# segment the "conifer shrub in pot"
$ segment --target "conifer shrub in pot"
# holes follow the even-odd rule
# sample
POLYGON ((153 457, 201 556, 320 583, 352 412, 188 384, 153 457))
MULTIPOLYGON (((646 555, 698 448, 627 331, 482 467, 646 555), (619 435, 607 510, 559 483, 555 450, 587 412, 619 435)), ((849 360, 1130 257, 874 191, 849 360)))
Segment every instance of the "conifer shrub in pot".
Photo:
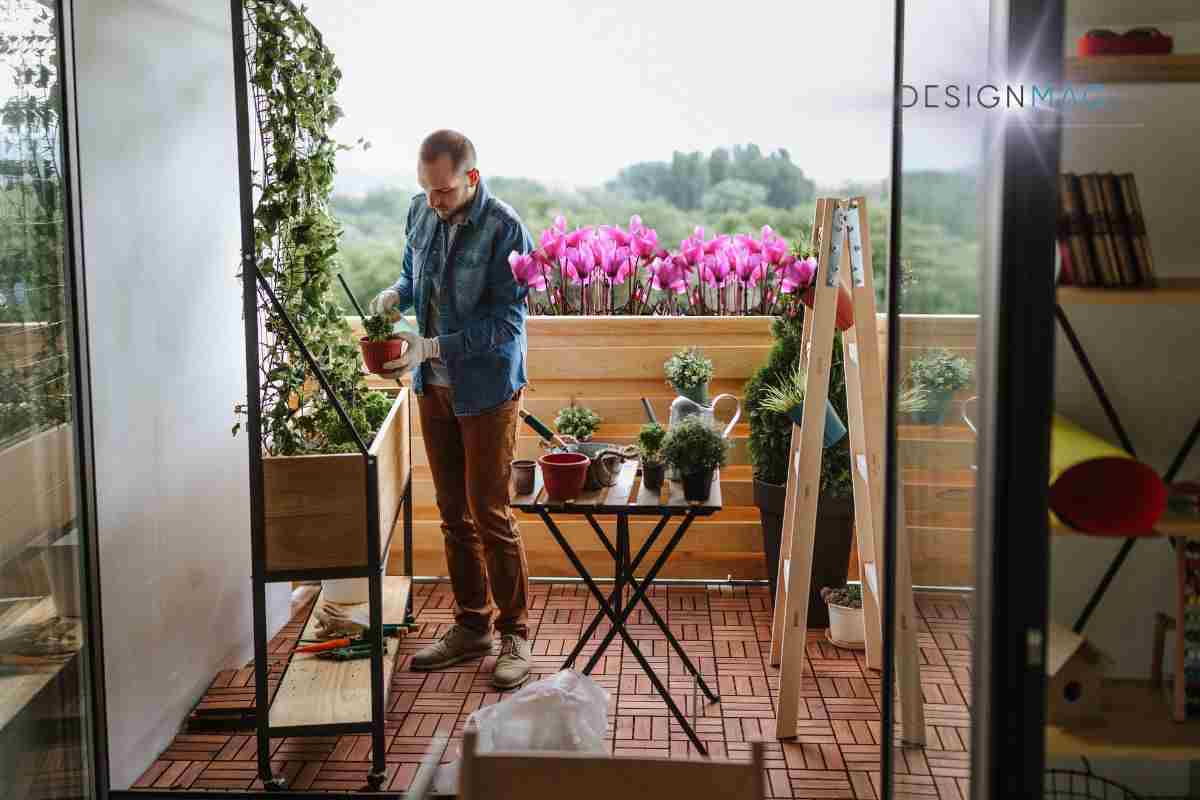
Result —
MULTIPOLYGON (((787 461, 793 422, 787 415, 765 408, 769 388, 783 386, 795 373, 799 360, 803 311, 794 306, 772 323, 774 343, 766 362, 745 385, 743 402, 750 428, 748 447, 754 474, 754 496, 762 524, 764 555, 772 596, 775 592, 788 468, 787 461)), ((823 451, 812 584, 809 606, 809 623, 819 627, 827 624, 828 612, 815 587, 840 584, 845 581, 853 536, 852 480, 850 471, 849 436, 823 451)), ((848 420, 840 334, 835 332, 828 399, 841 419, 848 420)))

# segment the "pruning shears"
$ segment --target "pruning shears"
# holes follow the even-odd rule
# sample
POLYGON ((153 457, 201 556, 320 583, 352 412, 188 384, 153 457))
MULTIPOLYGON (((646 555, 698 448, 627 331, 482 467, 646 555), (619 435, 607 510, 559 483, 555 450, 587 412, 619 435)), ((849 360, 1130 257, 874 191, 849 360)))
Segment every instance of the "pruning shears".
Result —
MULTIPOLYGON (((322 641, 302 640, 302 646, 296 648, 295 653, 323 653, 340 649, 358 647, 371 647, 369 642, 370 630, 354 637, 343 637, 322 641)), ((412 626, 405 623, 384 624, 382 628, 384 637, 393 637, 405 632, 412 626)))

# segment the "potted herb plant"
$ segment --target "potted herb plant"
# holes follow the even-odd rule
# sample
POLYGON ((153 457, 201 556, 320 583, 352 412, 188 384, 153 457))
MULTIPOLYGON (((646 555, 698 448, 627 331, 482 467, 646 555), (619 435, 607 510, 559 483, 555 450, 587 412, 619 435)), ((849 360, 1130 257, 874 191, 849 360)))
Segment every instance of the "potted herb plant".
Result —
MULTIPOLYGON (((772 325, 773 346, 765 363, 746 384, 743 394, 750 430, 748 445, 754 476, 754 497, 762 523, 764 557, 772 593, 775 591, 788 469, 787 459, 794 422, 788 415, 767 407, 766 403, 770 388, 782 386, 795 376, 800 354, 802 309, 794 307, 786 314, 776 318, 772 325)), ((852 484, 847 436, 823 452, 813 569, 813 591, 810 595, 809 618, 815 626, 827 625, 827 609, 814 587, 823 585, 836 585, 844 582, 849 561, 853 536, 852 484)), ((847 412, 840 334, 835 333, 828 400, 842 420, 847 412)))
POLYGON ((665 471, 665 465, 662 459, 662 447, 666 434, 665 430, 657 421, 643 425, 639 432, 637 445, 641 463, 643 485, 652 490, 660 490, 663 482, 665 471))
POLYGON ((398 334, 393 333, 393 323, 386 315, 373 315, 363 319, 363 324, 366 334, 359 342, 365 365, 370 372, 380 374, 384 371, 383 364, 398 359, 403 355, 403 343, 398 334))
POLYGON ((914 390, 922 392, 924 397, 923 408, 913 414, 915 420, 921 424, 938 425, 943 423, 954 393, 968 385, 972 376, 972 363, 966 358, 955 355, 947 349, 939 348, 930 351, 912 362, 909 367, 909 379, 914 390))
POLYGON ((684 348, 672 355, 664 364, 665 378, 679 394, 701 405, 708 405, 708 386, 714 374, 713 362, 705 357, 698 348, 684 348))
POLYGON ((823 587, 820 591, 820 597, 827 606, 829 623, 829 639, 835 645, 852 649, 861 649, 865 642, 865 634, 861 586, 853 584, 848 584, 837 588, 823 587))
POLYGON ((728 443, 715 428, 699 416, 690 416, 673 426, 666 436, 661 448, 664 461, 677 470, 681 477, 685 499, 690 502, 702 502, 708 499, 715 470, 726 464, 728 443))
POLYGON ((580 442, 588 442, 602 420, 597 414, 587 407, 572 405, 561 409, 556 416, 555 423, 558 434, 571 436, 580 442))

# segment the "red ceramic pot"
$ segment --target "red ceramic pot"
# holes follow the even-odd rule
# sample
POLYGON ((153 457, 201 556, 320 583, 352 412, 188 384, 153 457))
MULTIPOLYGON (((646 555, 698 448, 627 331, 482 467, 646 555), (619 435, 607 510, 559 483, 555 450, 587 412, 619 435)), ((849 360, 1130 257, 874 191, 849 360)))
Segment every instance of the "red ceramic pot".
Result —
MULTIPOLYGON (((844 286, 838 285, 838 302, 836 314, 836 326, 839 331, 845 331, 854 326, 853 300, 849 291, 844 286)), ((815 297, 815 286, 810 286, 800 297, 806 307, 812 308, 815 297)))
POLYGON ((549 500, 559 502, 575 498, 580 494, 586 482, 590 460, 588 456, 582 453, 550 453, 537 458, 542 470, 544 484, 549 500))
POLYGON ((395 338, 379 341, 371 341, 366 337, 362 337, 359 342, 365 364, 369 371, 376 374, 381 374, 385 371, 383 365, 387 362, 399 359, 403 354, 404 343, 402 339, 395 338))

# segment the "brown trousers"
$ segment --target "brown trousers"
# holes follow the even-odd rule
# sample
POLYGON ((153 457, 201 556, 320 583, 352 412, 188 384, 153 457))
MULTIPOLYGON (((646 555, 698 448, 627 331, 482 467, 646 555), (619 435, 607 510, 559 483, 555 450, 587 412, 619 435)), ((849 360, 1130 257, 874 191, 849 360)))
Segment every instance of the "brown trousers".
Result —
POLYGON ((525 550, 514 515, 509 506, 509 480, 517 433, 520 393, 497 408, 476 416, 454 416, 452 388, 426 384, 419 406, 422 433, 434 483, 444 539, 446 559, 455 598, 457 623, 480 633, 488 632, 492 609, 488 590, 499 612, 494 625, 500 634, 512 633, 528 639, 528 571, 525 550))

